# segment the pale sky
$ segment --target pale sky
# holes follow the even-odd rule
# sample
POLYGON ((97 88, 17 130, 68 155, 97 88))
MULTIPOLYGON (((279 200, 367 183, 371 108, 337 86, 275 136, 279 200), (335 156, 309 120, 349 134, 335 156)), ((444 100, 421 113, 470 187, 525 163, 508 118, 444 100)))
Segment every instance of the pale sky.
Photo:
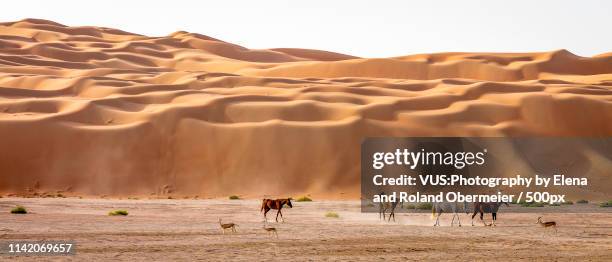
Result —
POLYGON ((41 18, 73 26, 89 25, 110 27, 151 36, 163 36, 179 30, 199 33, 254 49, 287 47, 321 49, 366 57, 385 57, 411 54, 453 51, 480 52, 506 52, 549 51, 563 48, 581 56, 590 56, 612 51, 612 1, 600 0, 523 0, 503 1, 499 0, 397 1, 373 0, 369 1, 295 0, 262 1, 246 0, 193 1, 183 0, 162 1, 144 0, 132 1, 21 0, 17 1, 3 1, 0 14, 0 21, 5 22, 29 18, 41 18))

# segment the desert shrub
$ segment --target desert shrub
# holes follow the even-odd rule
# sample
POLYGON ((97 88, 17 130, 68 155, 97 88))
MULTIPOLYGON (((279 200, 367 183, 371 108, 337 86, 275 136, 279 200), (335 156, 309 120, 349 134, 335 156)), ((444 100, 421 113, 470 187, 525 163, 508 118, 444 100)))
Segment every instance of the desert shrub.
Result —
POLYGON ((17 206, 11 210, 10 213, 15 214, 27 214, 27 210, 22 206, 17 206))
POLYGON ((545 205, 545 203, 541 202, 526 202, 519 204, 523 207, 544 207, 545 205))
POLYGON ((612 200, 609 200, 609 201, 601 203, 600 202, 600 207, 612 207, 612 200))
POLYGON ((297 202, 311 202, 312 200, 312 199, 306 196, 302 196, 302 197, 296 199, 297 202))
POLYGON ((232 200, 239 200, 240 198, 240 197, 236 195, 233 195, 229 196, 229 199, 232 200))
POLYGON ((109 212, 108 215, 111 216, 126 216, 128 215, 128 211, 124 210, 116 210, 109 212))
POLYGON ((417 207, 413 204, 407 204, 403 206, 405 207, 403 208, 408 209, 414 209, 417 207))
POLYGON ((550 206, 561 206, 561 204, 559 203, 554 203, 552 204, 548 205, 550 206))
POLYGON ((327 212, 325 215, 325 217, 332 218, 339 218, 339 214, 335 212, 327 212))
POLYGON ((566 201, 565 201, 560 204, 564 205, 573 205, 574 204, 573 201, 568 201, 570 200, 566 201))
POLYGON ((576 202, 576 203, 581 204, 586 204, 590 202, 587 200, 582 199, 577 201, 576 202))
POLYGON ((432 209, 433 205, 430 203, 420 203, 415 207, 418 209, 423 210, 427 210, 432 209))

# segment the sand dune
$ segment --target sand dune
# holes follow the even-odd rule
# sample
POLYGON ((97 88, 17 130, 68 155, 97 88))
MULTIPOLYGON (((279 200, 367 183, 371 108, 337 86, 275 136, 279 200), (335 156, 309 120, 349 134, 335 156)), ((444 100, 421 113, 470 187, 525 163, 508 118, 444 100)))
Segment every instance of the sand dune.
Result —
POLYGON ((1 193, 38 194, 61 191, 67 194, 99 196, 190 196, 211 197, 235 194, 258 198, 265 194, 286 194, 309 193, 333 197, 359 197, 359 144, 365 136, 612 136, 612 53, 583 58, 564 50, 540 53, 447 53, 371 59, 317 50, 283 48, 264 50, 254 50, 198 34, 179 31, 164 37, 150 37, 102 27, 68 27, 51 21, 28 19, 17 22, 0 23, 0 138, 1 193))

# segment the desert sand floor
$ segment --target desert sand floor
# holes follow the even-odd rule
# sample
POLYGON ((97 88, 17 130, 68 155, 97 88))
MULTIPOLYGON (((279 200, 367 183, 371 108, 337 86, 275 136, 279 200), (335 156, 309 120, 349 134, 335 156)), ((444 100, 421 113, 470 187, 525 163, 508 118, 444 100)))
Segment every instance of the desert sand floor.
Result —
MULTIPOLYGON (((395 260, 572 260, 576 261, 595 260, 609 260, 612 256, 612 213, 570 214, 500 213, 497 227, 469 226, 468 216, 462 215, 464 227, 449 227, 450 215, 442 216, 442 227, 434 228, 429 214, 398 214, 398 223, 379 222, 378 214, 361 214, 358 201, 323 201, 294 203, 294 208, 285 210, 286 223, 269 223, 278 229, 279 239, 268 236, 262 228, 262 216, 259 210, 259 200, 141 200, 2 198, 0 202, 0 241, 15 240, 72 240, 77 243, 76 256, 52 257, 57 260, 121 260, 140 261, 153 260, 284 260, 304 261, 323 260, 362 260, 371 261, 376 259, 395 260), (234 222, 239 225, 237 234, 222 235, 217 219, 222 217, 224 222, 234 222), (535 222, 539 215, 559 223, 559 233, 539 227, 535 222), (26 215, 13 215, 5 211, 18 204, 26 206, 31 213, 26 215), (110 217, 107 212, 119 208, 130 210, 128 217, 110 217), (327 211, 338 212, 339 218, 325 218, 327 211)), ((21 257, 17 260, 49 260, 51 257, 21 257)))

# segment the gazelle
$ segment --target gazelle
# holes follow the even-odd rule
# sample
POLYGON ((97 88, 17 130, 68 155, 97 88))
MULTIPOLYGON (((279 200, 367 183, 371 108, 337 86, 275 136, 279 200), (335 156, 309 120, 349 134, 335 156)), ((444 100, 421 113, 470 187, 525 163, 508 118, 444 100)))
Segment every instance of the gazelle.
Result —
POLYGON ((555 231, 556 234, 557 232, 556 225, 557 225, 555 221, 552 221, 542 222, 541 218, 543 217, 538 217, 538 222, 535 224, 540 224, 541 226, 546 228, 547 227, 553 227, 555 231))
POLYGON ((263 229, 268 232, 269 236, 270 234, 274 234, 278 239, 277 229, 274 227, 266 227, 265 221, 264 220, 263 229))
POLYGON ((219 218, 219 223, 222 230, 223 234, 225 234, 226 229, 231 229, 232 232, 236 232, 236 231, 235 227, 239 226, 234 223, 229 223, 223 224, 221 218, 219 218))

